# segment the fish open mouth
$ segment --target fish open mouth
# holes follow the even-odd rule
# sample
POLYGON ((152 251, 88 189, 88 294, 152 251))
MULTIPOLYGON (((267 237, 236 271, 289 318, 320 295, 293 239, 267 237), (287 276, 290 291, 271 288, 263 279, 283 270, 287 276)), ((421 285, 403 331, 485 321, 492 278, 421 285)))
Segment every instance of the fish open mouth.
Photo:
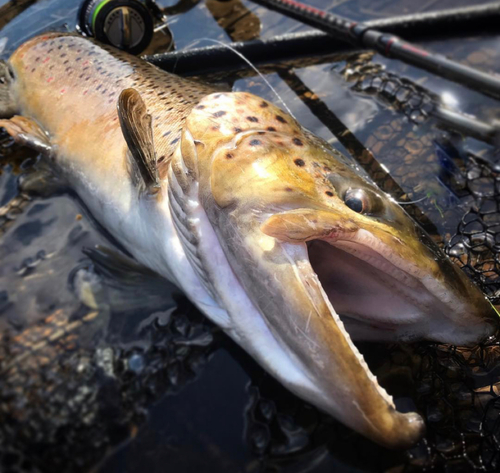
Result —
MULTIPOLYGON (((395 341, 400 340, 409 341, 431 336, 437 341, 443 342, 450 335, 450 324, 446 322, 446 317, 436 317, 437 313, 444 316, 451 311, 459 312, 468 310, 445 289, 442 283, 436 280, 427 272, 399 256, 369 232, 361 229, 358 232, 307 241, 307 247, 310 263, 333 307, 344 323, 347 331, 353 340, 395 341), (432 330, 428 329, 432 323, 432 330)), ((455 330, 464 330, 459 325, 455 330)))
MULTIPOLYGON (((267 293, 281 302, 269 309, 269 297, 259 299, 262 314, 282 346, 298 360, 305 377, 313 381, 316 391, 298 388, 296 392, 376 442, 391 447, 406 448, 416 442, 423 434, 424 424, 416 413, 403 414, 397 411, 390 397, 376 380, 353 341, 405 341, 422 339, 464 345, 476 343, 492 333, 491 310, 483 295, 450 260, 427 244, 426 235, 409 232, 401 237, 376 229, 372 231, 351 225, 348 219, 340 220, 330 213, 293 210, 272 216, 260 227, 265 234, 278 239, 278 244, 268 246, 278 264, 271 265, 266 283, 259 287, 259 293, 267 293), (285 295, 278 299, 276 292, 281 284, 285 295), (281 254, 285 255, 288 266, 280 258, 281 254)), ((260 284, 258 278, 252 278, 253 284, 260 284)))

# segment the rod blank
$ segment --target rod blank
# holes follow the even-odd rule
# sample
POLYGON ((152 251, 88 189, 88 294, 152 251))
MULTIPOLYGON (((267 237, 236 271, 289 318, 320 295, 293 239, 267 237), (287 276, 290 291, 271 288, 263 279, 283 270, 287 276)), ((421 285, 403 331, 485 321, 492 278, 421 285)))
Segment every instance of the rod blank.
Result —
MULTIPOLYGON (((403 40, 394 34, 388 34, 380 31, 368 23, 358 23, 294 0, 252 0, 254 2, 280 12, 317 28, 341 40, 346 41, 358 46, 375 50, 386 57, 395 58, 443 77, 466 86, 482 93, 500 99, 500 78, 458 63, 445 57, 423 49, 403 40)), ((483 6, 474 13, 474 9, 471 8, 467 10, 459 9, 448 11, 447 18, 452 23, 459 18, 466 19, 473 15, 479 15, 475 18, 484 18, 487 14, 497 13, 500 8, 499 3, 488 6, 483 6)), ((433 16, 421 17, 421 21, 431 23, 433 16)))

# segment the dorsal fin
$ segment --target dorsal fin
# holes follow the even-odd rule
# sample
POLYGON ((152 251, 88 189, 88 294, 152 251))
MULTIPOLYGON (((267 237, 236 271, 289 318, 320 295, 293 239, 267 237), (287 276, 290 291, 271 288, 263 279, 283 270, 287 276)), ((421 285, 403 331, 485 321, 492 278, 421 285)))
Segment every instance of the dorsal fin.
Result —
POLYGON ((159 186, 159 181, 156 157, 153 138, 152 121, 151 115, 147 113, 147 107, 138 91, 132 88, 129 88, 122 91, 119 97, 117 106, 119 119, 123 135, 128 146, 131 169, 131 177, 134 183, 139 186, 141 190, 146 190, 151 192, 155 192, 159 186))

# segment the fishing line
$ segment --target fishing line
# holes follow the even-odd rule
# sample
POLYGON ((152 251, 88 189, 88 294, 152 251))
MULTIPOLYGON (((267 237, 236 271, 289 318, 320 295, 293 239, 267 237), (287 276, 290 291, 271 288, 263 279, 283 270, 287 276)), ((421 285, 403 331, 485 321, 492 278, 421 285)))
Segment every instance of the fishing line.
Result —
POLYGON ((248 64, 258 75, 263 81, 270 89, 278 99, 288 113, 296 120, 296 118, 284 101, 276 90, 259 70, 256 66, 242 54, 228 44, 221 41, 209 38, 204 37, 197 40, 190 44, 184 49, 188 49, 193 46, 197 44, 201 41, 207 41, 215 43, 220 45, 230 50, 248 64))
POLYGON ((402 205, 415 204, 423 201, 427 199, 428 198, 427 196, 416 200, 410 201, 395 201, 398 205, 402 205))

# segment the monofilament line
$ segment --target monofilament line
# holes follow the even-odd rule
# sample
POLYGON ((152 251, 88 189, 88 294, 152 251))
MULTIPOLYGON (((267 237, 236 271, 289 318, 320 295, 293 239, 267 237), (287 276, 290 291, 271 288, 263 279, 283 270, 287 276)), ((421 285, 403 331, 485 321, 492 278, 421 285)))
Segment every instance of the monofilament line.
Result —
POLYGON ((284 101, 275 89, 266 78, 258 69, 255 65, 242 54, 236 50, 231 46, 221 41, 209 38, 204 38, 199 39, 192 43, 187 46, 183 49, 188 49, 201 41, 207 41, 215 43, 227 48, 237 55, 253 69, 270 89, 278 99, 283 106, 286 111, 295 119, 296 118, 284 101))

